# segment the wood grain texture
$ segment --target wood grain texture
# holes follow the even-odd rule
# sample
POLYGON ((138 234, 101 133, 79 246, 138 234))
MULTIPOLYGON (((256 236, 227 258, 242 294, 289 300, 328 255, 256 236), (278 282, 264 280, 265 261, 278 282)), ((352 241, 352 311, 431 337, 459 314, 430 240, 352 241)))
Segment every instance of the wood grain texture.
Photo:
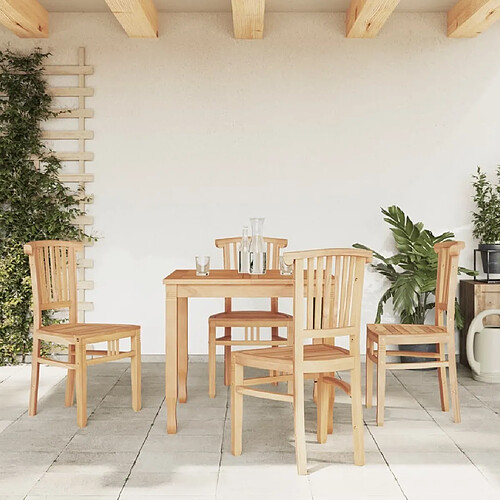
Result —
POLYGON ((65 406, 72 406, 76 382, 77 410, 77 422, 79 427, 85 427, 87 422, 87 366, 125 358, 132 358, 132 404, 135 411, 141 408, 140 367, 140 327, 136 325, 78 323, 77 253, 83 252, 84 243, 76 241, 30 241, 24 247, 24 253, 28 254, 33 295, 33 315, 34 319, 32 365, 32 378, 29 408, 30 415, 36 415, 39 372, 39 367, 41 363, 68 369, 68 375, 65 399, 65 406), (40 354, 40 344, 41 340, 69 346, 67 362, 46 358, 40 354), (69 309, 69 321, 65 323, 46 325, 42 323, 42 311, 69 309), (132 348, 128 351, 120 351, 119 340, 123 338, 130 338, 132 348), (106 341, 108 346, 106 351, 87 349, 87 344, 93 344, 106 341), (91 359, 87 359, 88 354, 95 356, 91 359))
POLYGON ((242 451, 242 395, 293 402, 297 470, 299 474, 307 474, 307 465, 304 412, 304 381, 306 377, 318 379, 318 423, 317 440, 321 443, 325 442, 327 434, 333 428, 327 420, 331 417, 330 407, 333 403, 332 389, 338 385, 352 397, 352 417, 354 460, 355 465, 364 465, 363 422, 361 403, 361 382, 359 337, 362 294, 365 264, 371 261, 371 252, 352 249, 325 249, 285 254, 294 267, 294 301, 293 344, 284 347, 244 350, 233 353, 232 358, 233 375, 232 394, 233 415, 238 421, 232 427, 233 455, 239 455, 242 451), (289 384, 287 394, 252 389, 247 386, 269 383, 278 380, 286 380, 293 377, 293 385, 289 384), (243 378, 243 366, 284 373, 286 377, 261 377, 251 380, 243 378), (330 343, 332 329, 338 330, 335 336, 340 336, 341 331, 349 340, 349 350, 330 343), (352 381, 337 383, 334 377, 336 371, 350 370, 352 381), (307 343, 314 329, 316 342, 311 345, 307 343), (307 297, 304 302, 304 289, 307 297))
POLYGON ((49 34, 48 29, 48 13, 42 5, 36 0, 0 0, 0 23, 6 27, 21 38, 47 38, 49 34))
POLYGON ((232 0, 233 25, 235 38, 240 39, 263 39, 265 5, 265 0, 232 0))
POLYGON ((152 0, 105 0, 111 11, 115 16, 129 37, 134 38, 158 38, 158 26, 157 11, 152 0))
MULTIPOLYGON (((292 328, 293 322, 292 316, 278 312, 278 297, 271 297, 271 311, 233 311, 231 297, 225 297, 225 311, 209 316, 209 366, 213 366, 209 371, 209 397, 215 397, 216 390, 215 383, 215 372, 213 368, 215 360, 210 358, 215 355, 217 345, 224 346, 224 385, 231 385, 231 349, 232 345, 245 346, 272 346, 287 345, 289 341, 278 336, 278 327, 292 328), (244 340, 232 340, 232 330, 236 327, 242 327, 246 330, 244 340), (271 339, 261 338, 260 328, 271 328, 271 339), (224 327, 224 336, 217 338, 211 332, 224 327)), ((241 237, 215 239, 215 246, 223 250, 224 271, 235 271, 238 267, 238 246, 241 241, 241 237)), ((265 237, 264 241, 267 251, 267 263, 269 272, 276 271, 279 267, 280 252, 289 244, 287 239, 265 237)))
POLYGON ((376 36, 396 7, 400 0, 351 0, 347 14, 346 21, 346 36, 349 38, 372 38, 376 36))
POLYGON ((496 21, 500 18, 500 0, 461 0, 450 9, 447 16, 447 32, 449 37, 460 38, 468 38, 477 36, 484 31, 496 21))
POLYGON ((447 241, 433 246, 438 256, 436 290, 435 325, 395 324, 367 324, 366 371, 366 405, 369 409, 372 405, 373 377, 373 367, 377 366, 377 408, 376 417, 378 427, 384 424, 384 414, 386 375, 386 370, 394 370, 438 368, 438 379, 442 411, 448 411, 449 405, 446 369, 448 369, 450 378, 450 392, 455 423, 460 422, 460 414, 455 354, 455 297, 457 281, 459 255, 465 245, 459 241, 447 241), (407 344, 436 344, 436 353, 387 350, 387 345, 404 345, 407 344), (405 363, 387 362, 387 357, 399 356, 411 356, 424 359, 420 362, 411 362, 405 363), (377 343, 377 350, 373 347, 377 343))

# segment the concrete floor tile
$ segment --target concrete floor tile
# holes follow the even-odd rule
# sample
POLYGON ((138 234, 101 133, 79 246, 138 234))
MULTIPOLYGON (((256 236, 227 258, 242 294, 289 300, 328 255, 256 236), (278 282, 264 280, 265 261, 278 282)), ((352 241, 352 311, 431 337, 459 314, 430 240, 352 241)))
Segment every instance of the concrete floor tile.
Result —
POLYGON ((82 452, 68 451, 64 450, 52 464, 48 472, 79 473, 77 472, 90 473, 98 473, 129 472, 137 457, 137 452, 104 452, 100 451, 88 452, 82 452))
POLYGON ((497 388, 472 380, 468 371, 459 367, 462 424, 454 424, 450 413, 440 412, 436 372, 410 372, 388 374, 386 418, 384 427, 375 427, 375 409, 364 409, 366 466, 357 468, 353 463, 350 398, 338 390, 334 410, 334 432, 322 446, 316 442, 316 407, 312 400, 312 384, 307 381, 305 394, 308 465, 308 478, 299 477, 296 472, 292 405, 253 398, 244 398, 243 454, 235 458, 230 452, 230 394, 222 379, 222 364, 218 364, 218 395, 214 400, 207 397, 207 363, 190 363, 188 403, 178 405, 178 434, 166 435, 166 411, 164 401, 164 363, 143 364, 143 395, 146 407, 136 414, 130 407, 130 369, 128 363, 108 363, 89 371, 89 421, 86 429, 76 427, 76 408, 64 408, 64 371, 51 367, 43 367, 45 396, 39 401, 39 414, 33 418, 26 415, 30 366, 19 367, 7 375, 0 370, 0 491, 0 498, 101 499, 117 498, 124 485, 120 499, 154 498, 204 500, 262 500, 265 491, 272 491, 272 500, 332 500, 332 492, 343 500, 384 500, 433 498, 437 492, 442 500, 445 481, 458 483, 452 488, 453 500, 473 497, 488 500, 492 489, 500 490, 500 400, 497 388), (414 478, 423 475, 436 487, 432 490, 414 478), (9 423, 1 431, 2 420, 9 423))
POLYGON ((222 440, 222 436, 216 435, 207 435, 202 437, 194 435, 183 435, 179 433, 172 435, 165 435, 149 435, 142 449, 145 452, 161 452, 166 453, 189 452, 212 453, 220 453, 222 440))
POLYGON ((219 464, 221 457, 220 452, 182 452, 170 453, 150 451, 143 449, 140 454, 134 466, 134 471, 139 472, 169 474, 179 472, 190 472, 194 474, 198 472, 217 472, 219 468, 219 464))
POLYGON ((45 473, 46 468, 37 466, 23 466, 18 468, 15 470, 0 470, 0 499, 4 496, 25 495, 29 493, 33 486, 45 473))
POLYGON ((64 451, 73 452, 93 452, 97 451, 106 452, 131 452, 138 451, 145 439, 146 435, 134 435, 122 436, 112 435, 76 434, 68 444, 64 451))
POLYGON ((263 496, 267 495, 270 498, 274 498, 276 494, 293 496, 291 495, 298 495, 302 496, 310 494, 308 476, 298 476, 295 464, 256 464, 251 467, 244 465, 239 465, 222 466, 219 475, 219 480, 217 486, 217 495, 226 495, 231 491, 235 493, 238 491, 248 494, 259 494, 263 496))
POLYGON ((397 478, 403 490, 409 499, 426 498, 470 498, 493 499, 491 486, 481 473, 463 454, 458 451, 454 453, 435 453, 426 451, 422 452, 388 453, 386 457, 392 470, 397 478))
POLYGON ((336 464, 324 465, 318 469, 313 471, 309 476, 312 493, 314 498, 318 496, 336 495, 339 498, 345 498, 365 497, 369 495, 375 495, 391 497, 396 497, 401 494, 401 490, 389 468, 381 456, 374 458, 373 455, 370 459, 371 463, 362 467, 351 464, 336 464))
POLYGON ((185 495, 204 496, 215 496, 218 476, 218 472, 202 472, 198 471, 194 476, 192 472, 176 472, 167 474, 132 471, 123 491, 123 497, 135 495, 135 498, 141 498, 144 496, 160 496, 165 497, 178 495, 177 498, 185 495))
POLYGON ((82 471, 78 472, 46 472, 35 485, 30 492, 31 495, 46 495, 53 497, 71 494, 71 496, 87 495, 102 496, 118 496, 127 477, 128 472, 98 473, 96 471, 88 473, 82 471))

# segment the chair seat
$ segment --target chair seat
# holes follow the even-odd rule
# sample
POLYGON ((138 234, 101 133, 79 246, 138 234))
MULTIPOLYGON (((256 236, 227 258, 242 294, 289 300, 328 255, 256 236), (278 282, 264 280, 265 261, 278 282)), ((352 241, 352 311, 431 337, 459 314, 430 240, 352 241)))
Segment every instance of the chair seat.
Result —
POLYGON ((136 325, 120 324, 110 324, 76 323, 66 323, 62 324, 56 324, 42 327, 37 331, 40 333, 66 339, 71 338, 85 338, 97 336, 108 335, 121 334, 125 337, 139 331, 140 327, 136 325))
MULTIPOLYGON (((238 364, 251 367, 269 370, 277 370, 291 373, 293 370, 293 360, 294 346, 286 346, 284 347, 255 349, 240 351, 233 353, 234 360, 238 364)), ((349 351, 341 347, 323 344, 304 345, 304 366, 310 363, 321 361, 322 362, 337 361, 343 359, 352 360, 349 351)), ((345 368, 338 368, 339 370, 345 368)))
POLYGON ((430 325, 400 324, 367 324, 367 335, 376 341, 379 337, 383 337, 387 343, 402 344, 420 344, 440 342, 446 342, 448 338, 446 327, 430 325))
POLYGON ((425 335, 446 334, 448 330, 444 327, 431 325, 400 324, 399 324, 368 324, 367 329, 374 334, 378 336, 381 335, 387 336, 412 335, 425 335))
POLYGON ((230 326, 284 326, 293 321, 293 316, 285 313, 268 311, 251 311, 245 310, 243 311, 237 311, 223 312, 212 315, 209 318, 209 322, 214 322, 221 327, 226 325, 230 326))

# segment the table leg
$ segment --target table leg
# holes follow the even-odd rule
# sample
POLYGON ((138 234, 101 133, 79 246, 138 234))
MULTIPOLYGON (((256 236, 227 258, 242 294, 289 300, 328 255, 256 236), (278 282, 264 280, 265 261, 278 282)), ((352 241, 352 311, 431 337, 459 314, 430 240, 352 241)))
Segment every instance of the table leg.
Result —
POLYGON ((167 433, 174 434, 177 432, 177 421, 176 417, 177 403, 178 379, 178 374, 177 361, 178 357, 177 308, 177 285, 166 285, 166 352, 165 375, 166 398, 167 414, 167 433))
POLYGON ((177 312, 178 346, 178 391, 179 395, 178 398, 180 403, 185 403, 187 400, 187 386, 188 364, 188 301, 187 297, 177 298, 177 312))

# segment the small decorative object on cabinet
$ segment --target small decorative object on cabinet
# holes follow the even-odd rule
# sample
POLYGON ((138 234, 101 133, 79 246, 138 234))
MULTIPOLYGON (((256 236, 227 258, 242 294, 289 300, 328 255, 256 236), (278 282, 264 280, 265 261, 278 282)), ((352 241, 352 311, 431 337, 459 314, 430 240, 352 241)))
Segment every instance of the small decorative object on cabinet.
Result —
MULTIPOLYGON (((474 318, 483 311, 494 309, 500 309, 500 283, 486 283, 481 281, 469 280, 460 280, 459 294, 460 306, 464 322, 463 326, 460 331, 460 363, 466 366, 469 366, 466 353, 466 339, 469 328, 474 318)), ((500 317, 492 315, 490 315, 484 319, 484 326, 490 327, 495 326, 500 327, 500 317)))
POLYGON ((489 181, 485 173, 481 171, 480 167, 477 168, 477 174, 473 176, 474 200, 476 206, 476 210, 473 214, 473 236, 480 241, 478 248, 474 253, 475 268, 476 270, 476 252, 480 252, 482 261, 483 270, 487 277, 486 282, 493 281, 489 278, 491 274, 500 274, 500 166, 498 166, 496 171, 497 183, 494 185, 489 181))

